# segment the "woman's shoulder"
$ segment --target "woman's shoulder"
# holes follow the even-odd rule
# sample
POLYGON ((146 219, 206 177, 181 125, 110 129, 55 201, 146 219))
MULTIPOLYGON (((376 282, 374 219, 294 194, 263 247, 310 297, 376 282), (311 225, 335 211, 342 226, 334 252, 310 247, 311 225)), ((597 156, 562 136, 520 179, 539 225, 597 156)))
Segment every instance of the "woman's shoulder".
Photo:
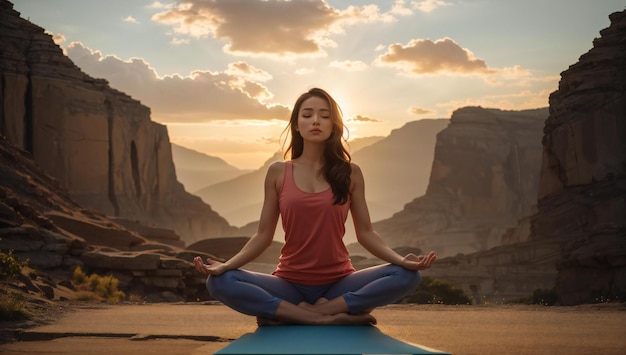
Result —
POLYGON ((350 162, 351 172, 351 174, 362 174, 361 168, 356 163, 352 162, 350 162))
POLYGON ((287 165, 291 161, 276 161, 272 163, 271 163, 268 170, 271 171, 283 171, 287 165))
POLYGON ((265 181, 265 187, 273 186, 273 187, 277 193, 279 192, 283 183, 284 177, 285 168, 288 162, 282 161, 278 161, 271 163, 267 171, 265 181))
POLYGON ((288 163, 288 161, 277 161, 270 164, 270 165, 267 172, 267 176, 276 179, 282 178, 284 174, 285 169, 288 163))

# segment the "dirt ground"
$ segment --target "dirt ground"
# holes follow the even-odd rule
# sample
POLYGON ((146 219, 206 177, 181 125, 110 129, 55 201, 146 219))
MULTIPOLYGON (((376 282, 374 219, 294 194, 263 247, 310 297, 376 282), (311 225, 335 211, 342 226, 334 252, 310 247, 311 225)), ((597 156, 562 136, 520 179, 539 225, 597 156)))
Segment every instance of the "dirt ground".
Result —
MULTIPOLYGON (((621 354, 626 354, 626 304, 613 303, 570 307, 553 307, 514 305, 461 306, 429 305, 392 305, 375 310, 373 314, 378 320, 378 328, 384 333, 404 341, 455 354, 621 354)), ((208 303, 188 303, 180 304, 108 305, 89 305, 67 306, 61 311, 51 311, 46 324, 26 327, 2 322, 3 334, 12 334, 16 341, 0 344, 0 354, 211 354, 243 335, 257 330, 254 318, 237 313, 220 304, 208 303)))

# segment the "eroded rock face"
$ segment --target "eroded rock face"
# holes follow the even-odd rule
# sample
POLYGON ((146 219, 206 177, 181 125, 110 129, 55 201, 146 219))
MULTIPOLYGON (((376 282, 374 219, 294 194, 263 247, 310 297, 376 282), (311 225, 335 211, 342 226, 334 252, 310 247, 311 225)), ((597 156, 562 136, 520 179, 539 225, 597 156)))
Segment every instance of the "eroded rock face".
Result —
POLYGON ((546 122, 543 141, 544 146, 537 214, 532 217, 532 241, 557 240, 564 246, 558 266, 557 289, 561 304, 576 304, 619 299, 626 300, 626 11, 610 15, 611 26, 601 31, 601 37, 594 41, 594 47, 580 58, 578 62, 562 73, 559 89, 550 96, 550 115, 546 122))
POLYGON ((199 251, 189 251, 179 248, 184 245, 172 231, 136 225, 127 221, 120 221, 128 225, 129 229, 104 215, 80 206, 72 200, 67 192, 58 182, 39 167, 29 153, 13 145, 0 134, 0 253, 9 253, 18 260, 38 270, 31 275, 22 275, 18 281, 32 293, 39 294, 51 300, 61 300, 71 295, 71 281, 73 269, 80 266, 85 272, 103 275, 113 274, 120 282, 120 288, 128 294, 137 294, 150 301, 176 301, 205 299, 209 296, 204 286, 205 277, 194 271, 191 261, 195 255, 216 259, 213 255, 199 251))
POLYGON ((198 198, 186 192, 176 178, 169 139, 166 127, 151 121, 149 108, 121 92, 111 88, 105 80, 94 79, 86 75, 69 60, 43 29, 21 18, 9 2, 3 0, 0 4, 0 50, 3 54, 0 63, 2 103, 0 115, 0 131, 10 142, 30 152, 41 167, 55 177, 79 204, 109 215, 173 230, 189 243, 205 238, 231 235, 234 228, 198 198))
POLYGON ((378 223, 374 226, 392 246, 411 246, 426 250, 435 250, 440 256, 451 256, 460 253, 466 254, 491 248, 502 244, 501 238, 506 230, 516 225, 518 220, 529 214, 536 200, 541 160, 541 133, 547 113, 546 109, 522 111, 504 111, 474 107, 465 107, 454 112, 448 127, 438 134, 430 180, 426 194, 407 204, 403 210, 387 220, 378 223))

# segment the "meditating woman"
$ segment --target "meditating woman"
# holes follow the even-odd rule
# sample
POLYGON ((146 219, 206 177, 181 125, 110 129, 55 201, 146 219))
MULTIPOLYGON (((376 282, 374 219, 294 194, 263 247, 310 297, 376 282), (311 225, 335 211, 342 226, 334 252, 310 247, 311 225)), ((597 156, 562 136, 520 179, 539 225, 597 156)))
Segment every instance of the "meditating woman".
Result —
POLYGON ((360 168, 350 161, 350 156, 343 144, 344 127, 341 112, 335 100, 323 89, 313 88, 299 97, 294 106, 288 127, 291 139, 286 154, 291 152, 291 160, 273 163, 269 168, 265 180, 265 196, 257 231, 237 254, 225 262, 206 259, 206 265, 200 256, 194 259, 195 269, 208 276, 206 285, 211 297, 242 313, 255 316, 259 325, 280 324, 375 324, 376 320, 370 313, 374 308, 396 302, 415 291, 422 279, 418 270, 428 269, 436 258, 434 251, 422 257, 412 254, 401 256, 389 247, 372 227, 364 192, 364 179, 360 168), (279 215, 285 232, 285 241, 276 270, 270 275, 239 269, 260 255, 272 242, 279 215), (357 240, 366 250, 388 263, 356 271, 343 241, 348 210, 352 214, 357 240))

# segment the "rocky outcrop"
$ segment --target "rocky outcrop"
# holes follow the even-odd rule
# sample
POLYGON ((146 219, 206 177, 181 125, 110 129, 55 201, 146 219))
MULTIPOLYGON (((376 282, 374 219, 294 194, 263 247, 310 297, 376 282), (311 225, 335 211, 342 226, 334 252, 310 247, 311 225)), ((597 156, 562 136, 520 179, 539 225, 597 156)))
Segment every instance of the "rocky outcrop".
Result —
POLYGON ((392 247, 405 246, 417 247, 423 250, 434 250, 441 256, 452 256, 460 253, 467 254, 502 245, 502 235, 517 224, 519 219, 529 215, 536 201, 541 161, 541 134, 544 121, 548 114, 547 109, 520 111, 504 111, 474 107, 466 107, 453 112, 449 126, 438 134, 431 174, 426 194, 405 205, 404 210, 385 220, 375 224, 376 230, 380 232, 392 247))
POLYGON ((21 277, 20 282, 28 292, 36 292, 47 299, 56 300, 70 297, 72 272, 75 267, 79 266, 88 273, 113 274, 120 282, 119 287, 128 294, 139 295, 149 301, 178 301, 204 299, 208 297, 204 285, 204 277, 195 271, 191 262, 195 255, 218 258, 209 253, 182 249, 180 239, 161 230, 145 227, 145 235, 136 232, 99 213, 82 207, 74 202, 60 183, 40 169, 29 153, 13 145, 0 135, 0 224, 0 253, 10 253, 20 261, 28 261, 28 266, 38 270, 29 277, 21 277))
POLYGON ((558 265, 557 290, 561 304, 576 304, 619 299, 626 301, 626 11, 610 15, 611 26, 601 31, 601 37, 595 40, 593 48, 581 57, 578 62, 562 73, 558 90, 550 96, 550 114, 545 125, 543 141, 543 154, 537 214, 532 217, 532 241, 542 241, 552 240, 560 242, 563 247, 558 265))
POLYGON ((41 167, 55 177, 77 203, 108 215, 119 217, 146 225, 173 230, 188 243, 209 237, 228 236, 235 232, 232 227, 199 198, 189 194, 177 180, 172 159, 171 147, 166 127, 151 121, 149 108, 128 96, 110 87, 106 81, 89 77, 73 64, 43 29, 19 17, 10 2, 2 0, 0 4, 0 68, 1 82, 0 131, 10 142, 31 153, 41 167))

